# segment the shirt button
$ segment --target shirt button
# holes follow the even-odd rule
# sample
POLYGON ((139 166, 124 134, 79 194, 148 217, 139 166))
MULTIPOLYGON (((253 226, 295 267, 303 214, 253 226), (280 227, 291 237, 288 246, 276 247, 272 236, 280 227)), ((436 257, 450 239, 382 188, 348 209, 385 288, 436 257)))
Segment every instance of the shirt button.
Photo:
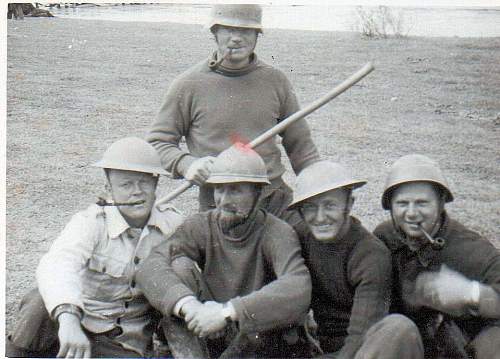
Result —
POLYGON ((120 317, 116 319, 116 323, 119 324, 121 323, 121 318, 120 317))
POLYGON ((136 264, 136 265, 140 262, 140 258, 137 256, 135 256, 134 259, 134 264, 136 264))
POLYGON ((124 305, 125 308, 128 308, 129 307, 129 303, 127 302, 125 302, 124 305))
POLYGON ((131 284, 129 285, 133 288, 135 288, 136 284, 135 280, 132 280, 131 284))

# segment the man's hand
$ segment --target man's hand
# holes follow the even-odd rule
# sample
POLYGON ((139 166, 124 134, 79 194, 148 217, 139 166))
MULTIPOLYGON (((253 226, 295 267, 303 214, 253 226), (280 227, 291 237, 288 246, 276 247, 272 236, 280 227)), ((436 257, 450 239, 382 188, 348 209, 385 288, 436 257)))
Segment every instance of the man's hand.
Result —
POLYGON ((467 278, 460 273, 453 270, 443 264, 439 272, 426 272, 422 273, 417 277, 416 284, 416 291, 419 296, 419 302, 423 305, 454 316, 462 316, 469 313, 468 309, 471 304, 472 288, 472 281, 467 278))
POLYGON ((207 156, 198 159, 190 165, 186 172, 184 176, 186 180, 187 180, 199 186, 203 185, 209 177, 213 167, 213 163, 216 158, 211 156, 207 156))
POLYGON ((213 337, 220 335, 220 333, 226 326, 226 320, 222 313, 223 304, 212 301, 208 301, 203 304, 202 308, 196 311, 195 315, 189 321, 187 317, 185 319, 188 324, 188 329, 201 338, 209 336, 213 337))
POLYGON ((58 336, 60 344, 60 349, 57 355, 58 358, 91 358, 91 348, 89 340, 82 330, 79 318, 75 315, 70 313, 63 313, 58 316, 59 327, 58 336))

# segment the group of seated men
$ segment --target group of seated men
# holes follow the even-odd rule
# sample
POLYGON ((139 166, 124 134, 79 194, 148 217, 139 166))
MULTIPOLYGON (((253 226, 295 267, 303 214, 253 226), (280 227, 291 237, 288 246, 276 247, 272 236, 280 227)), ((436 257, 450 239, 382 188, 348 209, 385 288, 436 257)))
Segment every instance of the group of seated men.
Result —
POLYGON ((381 199, 383 208, 389 212, 390 220, 380 224, 372 234, 350 213, 354 203, 353 192, 367 182, 355 178, 340 164, 325 160, 316 161, 300 172, 284 221, 266 211, 261 204, 269 180, 264 162, 257 152, 239 142, 217 155, 206 183, 213 188, 215 208, 184 218, 172 205, 155 205, 159 175, 165 175, 158 152, 143 139, 130 137, 119 140, 110 146, 96 165, 104 169, 108 197, 74 216, 41 260, 36 273, 38 286, 23 298, 15 330, 7 338, 7 357, 153 357, 153 338, 166 343, 173 358, 299 358, 312 357, 335 358, 471 358, 486 359, 500 358, 500 252, 488 241, 448 216, 444 205, 454 199, 446 180, 437 164, 426 156, 414 154, 401 157, 391 167, 381 199))

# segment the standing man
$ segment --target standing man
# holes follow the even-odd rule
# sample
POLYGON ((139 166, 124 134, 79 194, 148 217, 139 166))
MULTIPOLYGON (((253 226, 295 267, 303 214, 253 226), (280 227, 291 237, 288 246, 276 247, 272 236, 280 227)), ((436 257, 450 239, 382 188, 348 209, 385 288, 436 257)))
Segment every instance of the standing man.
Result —
POLYGON ((483 359, 500 358, 500 252, 488 241, 448 216, 445 210, 445 204, 454 200, 448 184, 437 164, 426 156, 414 154, 401 157, 393 165, 389 173, 382 199, 383 208, 390 211, 392 219, 379 225, 373 233, 384 241, 392 253, 395 278, 393 305, 393 311, 405 314, 415 321, 420 330, 426 349, 426 358, 468 358, 483 359))
MULTIPOLYGON (((289 81, 282 72, 259 60, 254 52, 258 36, 262 31, 261 19, 263 10, 257 5, 214 4, 209 28, 215 38, 217 49, 210 58, 199 63, 178 77, 171 85, 156 120, 152 125, 147 139, 160 153, 164 167, 177 178, 182 177, 200 186, 199 198, 200 212, 214 207, 213 188, 205 184, 213 168, 214 157, 237 141, 244 142, 252 140, 284 119, 299 110, 299 105, 294 91, 289 81), (179 148, 179 142, 183 136, 186 140, 188 152, 179 148)), ((256 148, 265 163, 271 184, 265 188, 262 197, 264 209, 281 218, 292 198, 291 190, 280 178, 286 169, 281 162, 281 152, 274 138, 256 148)), ((281 133, 282 143, 296 173, 319 159, 319 154, 314 144, 306 121, 302 119, 293 124, 281 133)))
POLYGON ((157 316, 135 283, 135 274, 138 266, 149 254, 152 248, 171 235, 183 219, 173 208, 154 208, 156 186, 159 174, 166 174, 157 153, 151 145, 139 138, 124 138, 111 145, 96 166, 104 169, 107 181, 106 188, 109 198, 91 206, 75 215, 52 245, 48 253, 43 256, 37 270, 38 290, 31 291, 22 301, 17 328, 7 339, 7 357, 56 357, 76 358, 87 357, 143 357, 152 355, 152 335, 157 323, 157 316))
POLYGON ((307 346, 296 336, 289 337, 290 328, 294 328, 303 322, 309 305, 311 287, 309 274, 300 252, 300 246, 295 233, 289 225, 258 207, 259 198, 264 190, 263 186, 269 184, 264 162, 256 152, 239 143, 218 155, 207 183, 214 187, 215 209, 193 215, 186 220, 169 240, 158 246, 144 263, 137 276, 138 283, 148 299, 164 316, 165 335, 175 358, 186 358, 299 357, 305 357, 307 346))
POLYGON ((350 215, 354 200, 351 191, 364 185, 366 181, 355 180, 343 166, 329 161, 320 161, 303 170, 298 177, 291 208, 297 208, 304 222, 296 226, 302 246, 302 252, 312 279, 312 296, 311 307, 318 326, 317 332, 321 347, 325 353, 324 358, 347 359, 416 359, 423 358, 423 347, 416 327, 410 320, 400 315, 392 315, 387 317, 390 300, 391 270, 390 254, 385 245, 364 228, 358 219, 350 215))

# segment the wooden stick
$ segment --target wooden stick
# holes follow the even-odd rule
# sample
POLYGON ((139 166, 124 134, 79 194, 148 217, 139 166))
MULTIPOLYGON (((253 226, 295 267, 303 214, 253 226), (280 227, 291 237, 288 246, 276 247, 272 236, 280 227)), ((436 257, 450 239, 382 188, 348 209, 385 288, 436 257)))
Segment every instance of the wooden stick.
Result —
MULTIPOLYGON (((359 70, 329 92, 304 108, 298 111, 260 135, 251 142, 246 145, 251 148, 256 147, 285 130, 290 125, 298 120, 303 118, 313 112, 344 92, 362 79, 375 69, 371 63, 368 63, 359 70)), ((193 185, 190 181, 185 181, 182 185, 172 192, 161 198, 157 201, 156 205, 161 205, 167 203, 181 194, 193 185)))

